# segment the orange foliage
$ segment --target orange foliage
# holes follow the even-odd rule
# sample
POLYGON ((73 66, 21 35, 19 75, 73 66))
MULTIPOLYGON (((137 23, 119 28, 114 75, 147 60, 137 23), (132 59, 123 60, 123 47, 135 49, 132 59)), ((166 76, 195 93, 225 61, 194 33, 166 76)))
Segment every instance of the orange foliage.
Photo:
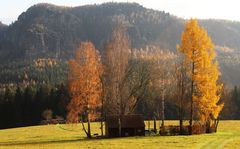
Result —
POLYGON ((87 112, 89 115, 90 120, 93 120, 97 118, 98 114, 96 110, 100 105, 101 107, 101 101, 102 87, 101 80, 100 78, 103 72, 103 68, 101 63, 100 60, 100 56, 98 50, 95 49, 94 45, 90 42, 82 42, 79 47, 76 51, 76 58, 69 61, 70 71, 68 79, 69 83, 69 92, 72 99, 70 103, 67 108, 69 112, 67 117, 68 121, 73 122, 78 122, 79 120, 79 115, 85 113, 83 112, 87 112))

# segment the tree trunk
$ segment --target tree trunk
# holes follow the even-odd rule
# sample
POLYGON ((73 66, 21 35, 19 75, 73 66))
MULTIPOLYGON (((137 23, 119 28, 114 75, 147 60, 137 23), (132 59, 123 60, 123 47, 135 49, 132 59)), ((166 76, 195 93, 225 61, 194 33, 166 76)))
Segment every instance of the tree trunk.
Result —
POLYGON ((181 73, 180 82, 181 94, 179 100, 180 98, 179 105, 179 118, 180 132, 181 136, 183 133, 183 114, 182 109, 183 105, 184 93, 184 76, 183 72, 184 74, 183 70, 181 73))
POLYGON ((219 118, 214 120, 216 121, 214 122, 215 124, 214 123, 215 127, 215 132, 217 132, 217 130, 219 122, 219 118))
POLYGON ((121 137, 121 116, 120 114, 118 119, 119 131, 119 137, 121 137))
POLYGON ((206 123, 206 133, 211 133, 211 129, 210 120, 207 120, 206 123))
POLYGON ((179 119, 180 131, 181 136, 183 133, 183 119, 182 106, 182 96, 180 99, 179 113, 179 119))
POLYGON ((120 90, 120 86, 118 86, 118 90, 119 104, 119 116, 118 120, 119 132, 119 137, 123 136, 122 135, 121 136, 122 132, 121 129, 122 131, 121 127, 122 129, 121 122, 121 116, 123 111, 122 110, 122 99, 120 93, 121 95, 120 90))
MULTIPOLYGON (((104 91, 105 91, 103 86, 102 92, 102 96, 101 94, 102 99, 101 112, 101 135, 103 138, 103 121, 104 117, 103 119, 104 115, 107 115, 105 114, 104 113, 104 103, 105 95, 104 97, 105 93, 104 91)), ((103 85, 103 81, 101 77, 101 81, 103 85)))
POLYGON ((155 135, 157 133, 156 122, 156 118, 154 116, 154 129, 155 135))
POLYGON ((82 126, 84 131, 87 136, 88 136, 88 133, 86 129, 83 121, 81 121, 82 126))
POLYGON ((148 119, 148 128, 149 134, 149 136, 151 131, 150 130, 150 119, 148 119))
POLYGON ((103 118, 101 118, 101 135, 103 138, 103 118))
POLYGON ((164 127, 165 113, 164 114, 165 108, 165 90, 163 90, 162 97, 162 111, 161 109, 162 122, 161 126, 164 127))
MULTIPOLYGON (((194 79, 193 81, 194 73, 194 68, 195 70, 194 65, 194 61, 192 64, 192 74, 191 89, 191 104, 190 111, 191 109, 190 114, 190 123, 189 121, 190 125, 190 135, 192 135, 192 131, 194 130, 192 130, 193 126, 193 100, 194 86, 194 79)), ((194 54, 194 51, 193 52, 194 54)))
POLYGON ((88 122, 87 121, 88 125, 88 135, 87 133, 88 138, 91 138, 91 130, 90 123, 89 114, 87 114, 87 118, 88 122))
POLYGON ((81 124, 82 124, 83 129, 88 138, 91 138, 91 132, 90 132, 90 121, 89 121, 89 118, 87 118, 88 119, 88 122, 87 122, 88 123, 88 131, 87 131, 83 121, 83 118, 81 119, 81 124), (90 132, 90 133, 89 133, 90 132), (89 135, 90 134, 90 135, 89 135))

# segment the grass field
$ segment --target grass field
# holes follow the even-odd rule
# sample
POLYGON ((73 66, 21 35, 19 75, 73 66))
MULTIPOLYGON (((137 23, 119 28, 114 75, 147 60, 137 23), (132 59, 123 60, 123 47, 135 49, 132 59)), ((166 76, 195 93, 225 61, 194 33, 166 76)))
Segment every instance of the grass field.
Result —
MULTIPOLYGON (((86 139, 80 125, 76 126, 68 125, 56 125, 38 126, 18 128, 10 129, 0 130, 0 148, 6 149, 19 148, 50 148, 48 149, 57 148, 61 149, 68 148, 91 148, 95 149, 120 148, 146 149, 151 148, 169 148, 167 149, 176 148, 192 148, 207 149, 227 148, 231 149, 240 147, 240 121, 220 121, 219 125, 218 132, 214 134, 195 135, 189 136, 156 136, 134 137, 119 138, 109 139, 86 139)), ((100 133, 100 123, 93 123, 93 132, 96 132, 100 133)), ((167 125, 177 123, 176 121, 167 121, 167 125)))

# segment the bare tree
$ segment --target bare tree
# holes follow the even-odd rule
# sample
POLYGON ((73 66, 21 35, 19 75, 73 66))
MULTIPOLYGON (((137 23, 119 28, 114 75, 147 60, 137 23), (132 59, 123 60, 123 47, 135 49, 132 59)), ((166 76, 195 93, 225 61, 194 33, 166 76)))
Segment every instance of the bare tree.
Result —
POLYGON ((114 29, 113 29, 111 41, 106 44, 105 47, 104 64, 105 68, 103 81, 104 83, 105 101, 108 101, 103 104, 105 104, 106 114, 110 113, 119 115, 119 136, 121 136, 121 120, 120 118, 123 113, 122 95, 125 78, 128 65, 130 46, 130 42, 126 33, 126 27, 119 25, 114 29))
POLYGON ((179 55, 178 58, 180 60, 176 61, 175 68, 175 73, 176 91, 176 96, 178 101, 177 101, 179 109, 179 118, 180 134, 183 134, 183 128, 184 110, 188 106, 188 102, 185 100, 189 98, 188 95, 188 91, 189 85, 190 83, 188 78, 186 72, 183 62, 183 58, 182 55, 179 55))
POLYGON ((164 127, 165 113, 165 98, 167 93, 170 89, 173 84, 173 65, 175 61, 176 55, 175 55, 172 53, 163 51, 157 47, 151 47, 154 54, 153 57, 152 62, 153 60, 153 68, 151 74, 152 74, 151 78, 154 86, 158 92, 157 97, 158 95, 157 99, 161 99, 161 101, 158 101, 162 104, 157 104, 161 107, 157 107, 157 111, 159 112, 158 116, 161 116, 161 127, 164 127))
POLYGON ((147 87, 150 81, 150 71, 151 67, 149 62, 142 59, 136 58, 131 55, 129 62, 128 69, 124 83, 123 90, 123 100, 122 104, 123 104, 122 110, 124 114, 126 114, 133 113, 139 101, 145 96, 147 87))
POLYGON ((144 78, 148 78, 148 84, 145 84, 145 87, 148 87, 148 92, 153 92, 148 95, 151 99, 148 100, 149 109, 150 108, 155 109, 155 116, 162 120, 162 126, 164 126, 165 112, 165 98, 167 93, 173 84, 172 79, 173 81, 173 76, 174 70, 172 65, 174 64, 176 57, 176 55, 170 52, 166 52, 166 51, 159 48, 160 47, 152 46, 148 46, 144 49, 136 50, 135 54, 138 59, 143 59, 141 60, 147 61, 148 66, 149 69, 144 72, 148 72, 149 76, 144 78), (152 93, 155 92, 157 93, 152 93))

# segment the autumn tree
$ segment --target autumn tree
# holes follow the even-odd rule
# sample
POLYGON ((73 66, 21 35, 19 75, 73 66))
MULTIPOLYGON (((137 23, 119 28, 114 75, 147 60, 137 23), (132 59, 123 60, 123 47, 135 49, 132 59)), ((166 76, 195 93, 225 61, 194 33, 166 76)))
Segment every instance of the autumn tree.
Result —
POLYGON ((110 114, 108 113, 119 115, 119 136, 121 136, 121 124, 120 115, 124 114, 123 105, 123 88, 127 69, 128 65, 130 46, 130 42, 126 33, 126 27, 119 25, 118 25, 113 29, 112 33, 112 37, 110 41, 105 45, 104 62, 104 66, 105 68, 103 80, 104 84, 104 99, 108 102, 104 102, 104 105, 106 114, 110 114))
POLYGON ((122 24, 116 26, 113 30, 112 35, 112 39, 105 45, 104 62, 104 73, 103 77, 104 87, 104 98, 106 102, 104 102, 104 108, 107 114, 114 114, 119 115, 119 137, 121 134, 121 119, 120 115, 124 115, 133 113, 138 103, 143 97, 145 92, 146 86, 149 82, 149 77, 150 75, 148 70, 149 68, 147 62, 134 56, 134 52, 132 52, 137 50, 135 49, 130 49, 130 42, 126 32, 127 32, 127 27, 122 24))
POLYGON ((114 28, 112 32, 112 36, 111 40, 107 43, 105 44, 104 63, 104 89, 107 101, 106 110, 107 113, 117 114, 121 114, 123 113, 122 106, 122 90, 125 78, 128 65, 130 46, 130 42, 126 33, 126 28, 120 25, 119 25, 114 28))
POLYGON ((165 110, 166 96, 169 93, 167 93, 171 87, 171 84, 173 84, 173 64, 175 59, 175 55, 173 53, 169 52, 167 52, 157 47, 153 46, 149 46, 148 49, 152 52, 149 52, 148 56, 151 62, 152 67, 151 70, 151 75, 150 82, 151 80, 151 85, 156 89, 157 93, 158 106, 156 109, 155 115, 158 115, 159 119, 161 119, 161 127, 164 127, 165 114, 166 108, 165 110))
POLYGON ((95 120, 99 114, 97 109, 101 106, 101 98, 102 86, 100 78, 102 74, 103 70, 102 65, 100 61, 100 56, 98 51, 91 42, 82 42, 79 47, 76 51, 76 58, 69 61, 70 70, 68 80, 69 89, 69 93, 71 97, 71 100, 68 106, 68 113, 67 117, 68 121, 77 123, 79 120, 79 116, 82 123, 83 129, 89 139, 91 136, 90 121, 95 120), (88 124, 88 130, 85 129, 84 123, 84 117, 86 117, 88 124))
POLYGON ((182 42, 178 49, 184 56, 184 66, 191 80, 190 103, 191 103, 190 120, 190 128, 191 126, 190 134, 192 133, 192 129, 193 121, 195 113, 198 118, 202 121, 207 122, 211 122, 211 120, 216 119, 220 112, 223 107, 223 104, 219 104, 220 95, 219 92, 222 86, 222 85, 217 83, 219 75, 218 64, 216 60, 214 60, 215 56, 214 46, 212 42, 205 29, 199 26, 197 20, 191 19, 186 23, 184 31, 182 34, 182 42))
POLYGON ((176 56, 176 55, 170 52, 167 52, 163 50, 158 47, 152 45, 148 45, 145 49, 136 49, 134 53, 134 57, 135 57, 148 65, 144 66, 148 68, 149 69, 145 69, 145 72, 148 73, 148 77, 144 77, 148 79, 147 85, 146 83, 145 85, 145 95, 147 91, 149 95, 146 95, 152 99, 148 99, 147 103, 146 104, 153 110, 154 108, 154 116, 162 120, 161 126, 163 127, 164 126, 165 114, 165 102, 167 93, 169 95, 168 91, 169 91, 173 83, 173 66, 176 56))

